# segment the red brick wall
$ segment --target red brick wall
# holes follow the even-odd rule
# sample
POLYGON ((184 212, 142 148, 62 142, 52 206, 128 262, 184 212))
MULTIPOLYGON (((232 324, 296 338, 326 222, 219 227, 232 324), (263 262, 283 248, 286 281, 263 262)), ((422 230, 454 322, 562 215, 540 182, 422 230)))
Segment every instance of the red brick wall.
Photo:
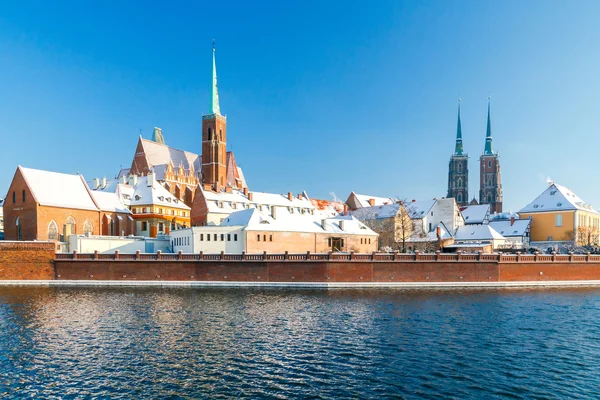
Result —
POLYGON ((87 218, 92 224, 93 230, 93 234, 97 235, 101 234, 100 213, 99 211, 86 210, 80 210, 64 208, 42 206, 38 206, 37 213, 37 224, 38 230, 36 240, 48 240, 48 227, 51 221, 53 220, 57 223, 59 236, 63 233, 63 227, 66 223, 67 219, 71 216, 75 221, 75 231, 70 233, 77 234, 84 234, 84 223, 87 218))
POLYGON ((600 280, 600 263, 589 263, 581 262, 563 263, 550 262, 546 263, 503 263, 499 264, 499 279, 502 281, 545 281, 568 280, 600 280))
POLYGON ((0 242, 0 280, 54 280, 54 275, 55 244, 46 242, 0 242))
POLYGON ((22 240, 34 240, 38 239, 37 234, 37 205, 28 187, 20 170, 18 168, 10 185, 3 208, 4 214, 4 228, 6 240, 17 240, 16 219, 20 218, 22 236, 22 240), (23 203, 22 194, 25 189, 26 197, 26 201, 23 203), (15 202, 13 202, 13 191, 15 196, 15 202))
POLYGON ((207 221, 208 209, 205 196, 202 192, 201 188, 198 186, 196 189, 193 202, 191 207, 191 211, 190 215, 191 219, 191 226, 201 226, 206 225, 207 221))

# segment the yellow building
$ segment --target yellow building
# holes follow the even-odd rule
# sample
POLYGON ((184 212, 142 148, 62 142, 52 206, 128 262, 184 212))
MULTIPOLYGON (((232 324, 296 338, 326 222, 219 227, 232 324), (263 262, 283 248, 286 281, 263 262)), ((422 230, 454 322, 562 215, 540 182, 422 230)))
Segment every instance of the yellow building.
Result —
POLYGON ((600 221, 600 213, 586 203, 568 188, 553 183, 532 202, 518 212, 521 219, 531 218, 531 242, 568 242, 572 242, 582 246, 595 245, 599 243, 600 221))

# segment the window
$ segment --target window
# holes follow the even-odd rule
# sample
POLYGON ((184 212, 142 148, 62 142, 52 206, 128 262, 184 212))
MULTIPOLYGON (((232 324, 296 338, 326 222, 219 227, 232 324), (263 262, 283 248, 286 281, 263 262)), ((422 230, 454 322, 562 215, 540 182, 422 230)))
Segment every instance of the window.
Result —
POLYGON ((429 232, 433 231, 432 230, 432 223, 429 223, 429 232))
POLYGON ((221 236, 220 240, 222 241, 226 240, 224 239, 225 235, 223 234, 219 235, 221 236))
POLYGON ((231 241, 231 234, 227 234, 227 240, 228 242, 231 241))
POLYGON ((84 223, 83 228, 84 234, 92 234, 93 230, 93 227, 90 221, 88 220, 87 219, 84 223))
POLYGON ((212 131, 210 127, 208 129, 208 139, 209 141, 212 140, 212 131))
POLYGON ((55 221, 53 221, 55 220, 51 221, 48 227, 48 240, 58 240, 58 227, 55 221))
POLYGON ((328 246, 331 246, 332 244, 332 238, 328 238, 328 246))
POLYGON ((16 202, 16 193, 17 192, 13 191, 12 196, 12 201, 14 205, 16 202))
POLYGON ((234 241, 237 241, 238 239, 238 238, 237 234, 234 234, 234 241))
POLYGON ((486 201, 491 202, 492 202, 492 194, 490 193, 489 192, 487 198, 488 200, 486 201))
POLYGON ((257 237, 257 241, 260 242, 260 234, 258 234, 257 237))
POLYGON ((207 234, 207 241, 210 241, 211 239, 211 235, 209 234, 207 234))
POLYGON ((432 217, 434 215, 432 210, 431 215, 432 217))
POLYGON ((204 234, 200 234, 200 241, 204 241, 204 234))
POLYGON ((160 222, 159 224, 158 222, 158 231, 162 232, 163 230, 164 232, 164 223, 160 222))
POLYGON ((553 241, 553 236, 548 236, 547 239, 547 241, 553 241))
POLYGON ((145 221, 142 222, 142 226, 141 230, 143 231, 147 231, 148 229, 148 223, 145 221))
MULTIPOLYGON (((20 220, 20 217, 17 217, 15 222, 16 228, 16 234, 17 240, 22 240, 22 228, 20 220)), ((14 191, 13 193, 13 198, 14 196, 14 191)))
POLYGON ((272 242, 273 240, 273 236, 271 235, 269 235, 269 241, 272 242))
POLYGON ((457 186, 460 188, 462 188, 462 179, 458 179, 457 186))
POLYGON ((267 234, 263 235, 263 241, 265 241, 266 243, 267 238, 266 240, 266 235, 267 234))
POLYGON ((217 241, 217 235, 215 232, 214 237, 214 241, 217 241))
POLYGON ((26 192, 24 189, 22 192, 22 200, 24 204, 26 201, 26 192))
POLYGON ((458 172, 461 173, 462 171, 462 164, 458 164, 458 172))
POLYGON ((76 223, 75 219, 71 216, 69 216, 66 221, 66 225, 68 230, 71 234, 75 234, 76 232, 75 228, 76 224, 76 223))
POLYGON ((463 199, 462 201, 462 194, 460 193, 458 193, 457 198, 458 203, 462 203, 463 199))
POLYGON ((371 238, 369 238, 368 241, 369 244, 371 244, 371 238))
POLYGON ((363 243, 363 238, 360 239, 361 243, 362 245, 363 243))
POLYGON ((555 223, 556 227, 561 227, 562 225, 562 214, 557 214, 555 218, 555 223))
POLYGON ((491 160, 488 160, 488 168, 491 168, 491 160))

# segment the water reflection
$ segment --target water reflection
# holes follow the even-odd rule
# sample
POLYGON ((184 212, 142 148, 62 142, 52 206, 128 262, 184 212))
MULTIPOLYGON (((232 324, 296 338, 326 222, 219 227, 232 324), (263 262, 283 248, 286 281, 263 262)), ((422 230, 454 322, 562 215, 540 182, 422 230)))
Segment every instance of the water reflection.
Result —
POLYGON ((586 396, 599 390, 600 351, 596 339, 599 333, 600 293, 597 289, 516 291, 304 290, 265 290, 109 288, 105 289, 60 288, 6 288, 0 289, 0 396, 9 398, 31 396, 44 397, 72 395, 115 398, 216 397, 258 397, 277 398, 302 397, 341 398, 421 397, 452 398, 506 397, 529 398, 535 395, 554 397, 586 396))

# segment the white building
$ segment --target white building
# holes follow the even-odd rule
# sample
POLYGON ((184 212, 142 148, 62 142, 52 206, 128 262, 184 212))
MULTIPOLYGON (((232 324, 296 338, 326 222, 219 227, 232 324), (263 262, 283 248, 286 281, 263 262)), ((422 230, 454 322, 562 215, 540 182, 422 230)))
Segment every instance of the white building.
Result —
POLYGON ((529 247, 530 241, 530 235, 531 219, 517 219, 513 218, 506 220, 497 219, 489 222, 489 226, 502 235, 506 240, 505 246, 515 248, 525 248, 529 247))
POLYGON ((346 202, 350 210, 355 210, 366 207, 370 207, 386 205, 395 203, 395 201, 391 198, 380 197, 367 195, 358 194, 352 191, 346 202))
POLYGON ((425 236, 430 233, 435 231, 437 226, 442 223, 447 230, 453 232, 459 227, 464 225, 464 220, 462 215, 454 198, 445 198, 441 199, 435 199, 427 201, 413 201, 409 203, 405 203, 406 210, 413 222, 413 229, 415 236, 425 236))
POLYGON ((503 248, 506 244, 506 238, 489 225, 465 225, 458 228, 454 234, 455 244, 468 244, 472 245, 485 244, 491 244, 493 249, 503 248))
POLYGON ((481 205, 471 205, 466 207, 461 210, 462 215, 466 224, 488 224, 490 219, 490 204, 483 204, 481 205))

